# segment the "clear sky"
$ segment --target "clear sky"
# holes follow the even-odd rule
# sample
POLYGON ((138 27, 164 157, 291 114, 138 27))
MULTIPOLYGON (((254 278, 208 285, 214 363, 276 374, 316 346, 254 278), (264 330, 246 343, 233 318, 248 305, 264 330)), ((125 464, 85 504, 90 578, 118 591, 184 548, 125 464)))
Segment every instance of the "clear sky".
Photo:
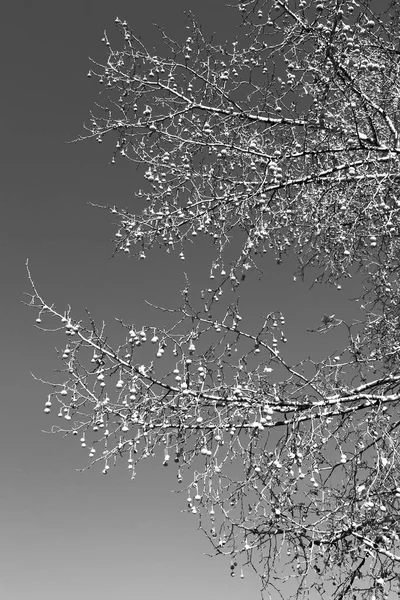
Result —
MULTIPOLYGON (((89 56, 101 60, 105 53, 101 40, 103 29, 113 32, 115 16, 125 19, 151 46, 157 35, 150 23, 157 22, 173 37, 185 37, 183 10, 191 8, 208 33, 214 30, 221 41, 231 34, 239 13, 225 7, 225 0, 112 0, 38 0, 13 0, 2 5, 1 33, 2 83, 0 122, 1 132, 0 226, 1 338, 0 507, 1 529, 0 560, 0 597, 12 600, 69 600, 73 598, 157 598, 182 600, 258 598, 258 580, 249 573, 243 580, 229 578, 229 562, 202 555, 210 549, 192 516, 179 512, 185 508, 185 496, 175 496, 169 491, 176 487, 175 473, 155 462, 142 463, 136 482, 130 482, 125 463, 104 477, 98 468, 80 474, 74 470, 87 465, 87 456, 74 440, 43 434, 57 419, 43 413, 47 388, 32 379, 30 372, 49 380, 57 363, 53 350, 65 340, 34 329, 36 315, 20 303, 29 287, 24 264, 28 257, 35 282, 46 300, 64 308, 69 302, 79 316, 87 306, 96 318, 111 322, 115 315, 139 325, 158 320, 143 303, 143 299, 172 305, 184 281, 178 258, 156 253, 141 263, 119 256, 111 260, 113 228, 109 213, 89 207, 88 202, 111 203, 134 210, 131 193, 140 183, 130 164, 111 165, 107 147, 92 142, 65 144, 80 134, 100 87, 85 76, 90 67, 89 56)), ((306 285, 292 283, 289 265, 277 266, 266 261, 268 276, 261 282, 253 281, 243 293, 243 304, 254 318, 271 310, 281 310, 287 314, 288 336, 295 357, 308 346, 305 328, 317 326, 324 312, 344 315, 349 288, 340 293, 319 288, 309 292, 306 285)), ((184 269, 195 274, 196 284, 206 277, 208 269, 197 250, 190 253, 184 269)))

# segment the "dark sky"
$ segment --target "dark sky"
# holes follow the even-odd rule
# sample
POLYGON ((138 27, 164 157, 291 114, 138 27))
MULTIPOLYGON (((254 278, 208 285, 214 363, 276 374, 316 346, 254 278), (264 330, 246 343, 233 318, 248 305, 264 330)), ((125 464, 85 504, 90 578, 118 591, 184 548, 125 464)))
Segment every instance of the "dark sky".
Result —
MULTIPOLYGON (((208 32, 215 31, 221 41, 232 34, 238 15, 221 0, 154 0, 147 2, 132 0, 71 0, 64 2, 53 0, 14 0, 3 5, 0 37, 2 62, 0 220, 2 333, 1 337, 0 512, 2 527, 0 550, 0 596, 12 600, 69 600, 73 598, 160 598, 173 600, 258 597, 258 581, 249 574, 243 582, 229 577, 229 563, 202 555, 210 549, 192 517, 182 513, 185 498, 169 493, 175 486, 175 474, 155 463, 143 464, 135 484, 130 481, 124 465, 104 477, 98 468, 81 474, 73 470, 87 465, 87 458, 73 440, 42 434, 57 418, 43 414, 47 388, 34 380, 29 372, 48 380, 58 365, 52 350, 63 343, 57 335, 41 333, 34 328, 36 315, 20 303, 29 287, 24 264, 28 257, 36 284, 46 300, 63 309, 69 302, 79 316, 87 306, 96 318, 111 321, 115 315, 140 325, 156 319, 142 299, 173 304, 184 278, 178 259, 157 253, 144 263, 118 256, 111 260, 113 227, 108 213, 90 207, 87 202, 113 203, 133 209, 131 191, 141 183, 129 164, 111 166, 107 148, 92 142, 66 144, 79 135, 100 88, 85 76, 90 67, 89 56, 100 60, 105 56, 101 39, 104 28, 113 33, 115 16, 125 19, 151 46, 157 37, 150 23, 157 22, 173 37, 185 38, 184 10, 191 9, 208 32)), ((292 283, 289 269, 269 264, 269 275, 260 283, 255 280, 243 294, 243 303, 254 316, 278 309, 286 313, 294 354, 305 347, 304 329, 317 325, 323 313, 345 311, 348 291, 343 290, 340 302, 332 290, 315 289, 311 295, 306 285, 292 283)), ((195 272, 198 283, 208 272, 207 266, 193 251, 184 268, 195 272)))

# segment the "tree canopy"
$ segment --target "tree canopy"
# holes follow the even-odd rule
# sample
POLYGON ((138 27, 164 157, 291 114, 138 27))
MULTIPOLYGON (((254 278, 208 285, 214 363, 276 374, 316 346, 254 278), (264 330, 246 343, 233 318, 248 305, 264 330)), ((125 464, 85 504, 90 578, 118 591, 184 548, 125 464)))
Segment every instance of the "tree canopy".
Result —
POLYGON ((110 346, 104 325, 75 319, 71 309, 60 310, 42 298, 31 276, 31 305, 38 311, 37 327, 65 332, 67 340, 60 354, 65 377, 51 384, 45 413, 56 403, 67 424, 53 430, 77 436, 89 450, 90 465, 100 463, 105 474, 112 463, 126 459, 133 479, 137 463, 162 449, 164 464, 174 463, 179 481, 188 492, 188 510, 196 515, 215 552, 231 557, 231 575, 242 574, 249 566, 260 575, 263 591, 287 598, 388 598, 399 590, 400 570, 399 306, 400 214, 399 181, 400 138, 400 8, 397 0, 378 3, 367 0, 247 0, 235 6, 239 23, 232 43, 208 39, 190 13, 186 39, 175 41, 160 29, 164 52, 158 56, 118 17, 116 42, 104 33, 107 61, 94 63, 89 75, 104 87, 83 139, 111 142, 111 163, 124 158, 135 165, 144 182, 136 194, 140 212, 106 207, 118 222, 114 250, 145 260, 150 252, 175 252, 183 262, 188 245, 206 235, 214 251, 208 282, 199 297, 191 293, 189 272, 179 307, 159 309, 175 321, 164 328, 120 322, 122 337, 119 347, 110 346), (238 298, 253 271, 263 278, 264 257, 273 255, 278 264, 295 257, 298 264, 293 276, 301 281, 311 272, 315 284, 340 289, 345 279, 357 277, 363 282, 355 302, 360 317, 351 321, 327 314, 315 328, 316 341, 340 327, 346 332, 347 344, 338 352, 316 361, 306 356, 294 365, 286 356, 285 317, 279 310, 263 316, 259 331, 244 330, 238 298))

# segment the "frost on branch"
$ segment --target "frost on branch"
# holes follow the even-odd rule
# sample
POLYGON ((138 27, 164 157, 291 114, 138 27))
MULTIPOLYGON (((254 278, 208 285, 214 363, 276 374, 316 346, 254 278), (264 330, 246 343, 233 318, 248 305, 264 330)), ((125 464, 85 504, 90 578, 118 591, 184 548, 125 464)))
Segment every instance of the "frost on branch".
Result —
POLYGON ((121 324, 123 343, 115 350, 108 345, 104 328, 98 329, 89 317, 87 324, 73 320, 71 312, 61 313, 45 303, 33 284, 31 303, 40 313, 40 328, 61 330, 67 339, 59 353, 64 366, 62 381, 53 384, 44 411, 48 413, 55 404, 66 425, 53 426, 52 431, 78 436, 82 447, 89 452, 90 466, 100 462, 104 474, 119 459, 125 461, 133 479, 140 460, 158 455, 165 467, 172 463, 181 484, 186 474, 188 511, 197 515, 216 552, 232 557, 232 575, 249 565, 258 570, 265 587, 279 576, 307 589, 311 583, 320 591, 344 587, 349 572, 362 562, 364 582, 369 590, 376 578, 395 573, 400 559, 398 518, 400 497, 398 412, 400 375, 370 376, 380 370, 379 360, 358 358, 355 347, 363 341, 351 333, 353 328, 330 317, 329 325, 349 328, 349 346, 338 356, 329 356, 318 364, 309 359, 292 366, 284 359, 285 321, 281 314, 268 314, 256 336, 241 330, 238 306, 232 304, 220 320, 209 319, 207 313, 193 309, 185 292, 181 307, 173 310, 177 322, 168 329, 121 324), (136 362, 142 354, 147 360, 136 362), (171 372, 171 357, 176 367, 171 372))
POLYGON ((154 247, 178 252, 183 261, 188 244, 206 234, 216 249, 210 272, 211 283, 197 300, 185 287, 180 307, 159 309, 175 320, 167 328, 121 323, 121 345, 110 347, 104 326, 75 320, 70 309, 62 313, 42 299, 33 281, 30 305, 38 311, 38 325, 67 336, 59 356, 63 364, 63 380, 52 383, 44 412, 56 405, 66 424, 53 429, 79 437, 82 447, 89 451, 90 465, 99 463, 104 473, 119 459, 125 460, 133 479, 140 460, 157 455, 165 466, 172 465, 187 492, 188 511, 196 514, 216 553, 230 555, 232 576, 251 567, 261 576, 263 589, 285 597, 388 598, 398 590, 400 570, 399 366, 399 211, 399 10, 396 2, 388 2, 382 15, 374 13, 370 1, 295 2, 250 0, 239 3, 242 24, 233 43, 220 45, 208 40, 191 17, 186 40, 176 43, 162 33, 166 51, 160 57, 149 51, 126 24, 116 19, 121 36, 114 47, 105 33, 108 58, 104 65, 95 62, 92 74, 104 86, 104 98, 84 137, 112 141, 112 162, 123 157, 135 164, 145 180, 136 200, 147 204, 141 212, 107 207, 119 219, 115 250, 145 258, 154 247), (288 255, 298 257, 298 276, 318 272, 315 281, 340 288, 342 280, 361 273, 364 288, 359 292, 360 319, 352 322, 327 314, 315 331, 317 337, 339 327, 348 339, 344 348, 318 361, 306 357, 295 365, 287 358, 284 316, 278 311, 260 317, 260 330, 249 333, 242 325, 237 294, 248 270, 263 270, 263 256, 269 252, 280 262, 288 255), (233 249, 238 251, 230 263, 226 257, 233 249))
POLYGON ((96 63, 93 72, 105 88, 104 108, 93 115, 88 136, 101 141, 108 139, 115 144, 114 161, 122 156, 141 166, 146 185, 137 193, 148 205, 140 214, 109 208, 120 217, 115 249, 129 253, 135 249, 143 258, 154 244, 184 252, 185 244, 203 233, 213 239, 220 258, 230 238, 240 229, 245 240, 232 276, 245 265, 250 266, 256 255, 272 250, 279 260, 286 251, 298 253, 301 271, 309 265, 319 266, 321 275, 334 282, 346 274, 354 263, 369 267, 372 257, 380 252, 390 272, 397 267, 398 243, 398 156, 399 83, 396 21, 375 19, 373 27, 367 10, 350 1, 337 13, 337 2, 329 1, 321 11, 302 3, 293 13, 283 2, 242 2, 249 14, 246 30, 239 30, 236 42, 219 46, 206 40, 196 22, 191 22, 185 42, 173 42, 165 36, 165 57, 156 56, 147 50, 126 24, 116 20, 124 42, 114 49, 107 40, 109 56, 104 66, 96 63), (251 17, 262 4, 264 19, 252 23, 251 17))

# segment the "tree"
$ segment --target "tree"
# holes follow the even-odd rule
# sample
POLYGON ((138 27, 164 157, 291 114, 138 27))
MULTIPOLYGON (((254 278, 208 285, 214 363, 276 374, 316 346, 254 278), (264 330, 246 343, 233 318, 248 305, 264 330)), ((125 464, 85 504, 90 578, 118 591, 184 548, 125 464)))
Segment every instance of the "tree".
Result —
POLYGON ((137 463, 162 449, 164 465, 174 461, 180 483, 188 472, 188 510, 196 515, 215 552, 230 556, 232 575, 249 565, 260 574, 263 590, 286 597, 388 598, 400 588, 400 442, 399 431, 400 335, 399 238, 400 8, 396 0, 380 3, 379 12, 372 0, 248 0, 238 3, 240 22, 233 44, 220 44, 206 38, 191 14, 187 39, 173 42, 163 31, 164 56, 154 55, 123 21, 115 20, 123 41, 114 47, 104 34, 108 55, 106 64, 95 63, 88 76, 97 77, 107 98, 97 109, 83 139, 113 139, 112 163, 123 156, 137 166, 145 181, 136 196, 147 205, 138 213, 107 207, 119 221, 114 250, 144 259, 154 247, 177 252, 183 261, 187 244, 201 234, 210 237, 215 253, 210 269, 210 286, 194 299, 188 277, 179 308, 159 308, 176 320, 164 328, 122 324, 123 338, 117 349, 110 346, 103 326, 74 319, 71 308, 61 312, 42 298, 32 279, 31 305, 38 313, 37 321, 55 319, 68 338, 60 357, 66 378, 52 386, 44 411, 48 413, 55 401, 68 424, 52 430, 79 436, 90 450, 91 465, 101 462, 104 474, 118 458, 126 458, 133 477, 137 463), (297 256, 296 279, 312 274, 314 283, 340 289, 344 279, 360 276, 363 285, 355 301, 360 318, 349 321, 326 314, 315 331, 317 337, 342 328, 348 341, 341 351, 317 361, 307 357, 293 365, 285 356, 285 317, 280 311, 265 315, 258 333, 242 329, 238 298, 249 272, 262 275, 264 256, 272 253, 278 263, 297 256), (147 361, 136 361, 142 348, 147 361), (228 251, 236 256, 227 263, 228 251))

